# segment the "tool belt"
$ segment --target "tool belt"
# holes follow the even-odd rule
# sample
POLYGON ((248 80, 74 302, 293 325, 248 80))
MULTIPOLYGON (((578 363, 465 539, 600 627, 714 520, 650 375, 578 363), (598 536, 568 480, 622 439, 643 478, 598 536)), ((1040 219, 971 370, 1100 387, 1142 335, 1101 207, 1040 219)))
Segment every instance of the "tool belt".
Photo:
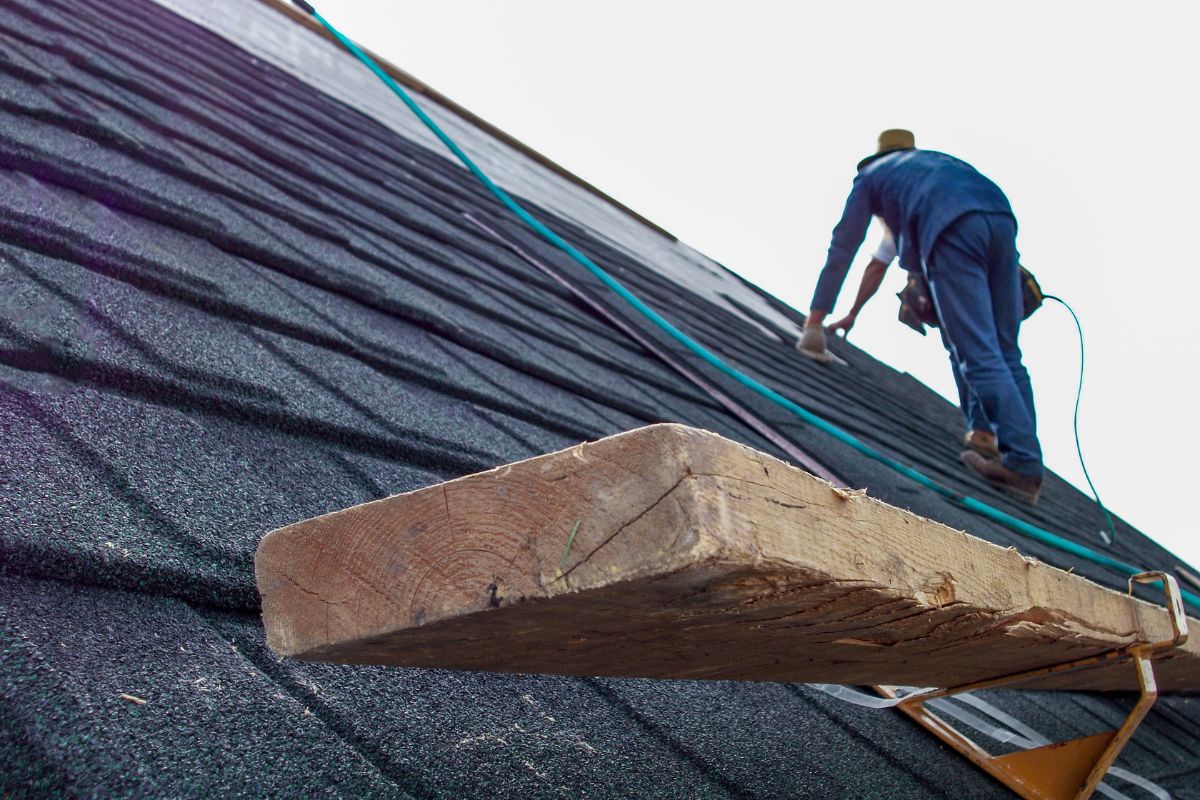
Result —
MULTIPOLYGON (((898 320, 922 335, 926 335, 925 326, 939 327, 939 323, 926 278, 921 272, 908 272, 908 284, 897 295, 900 301, 898 320)), ((1028 319, 1042 304, 1044 296, 1040 286, 1033 274, 1023 266, 1019 266, 1022 293, 1023 313, 1022 319, 1028 319)))

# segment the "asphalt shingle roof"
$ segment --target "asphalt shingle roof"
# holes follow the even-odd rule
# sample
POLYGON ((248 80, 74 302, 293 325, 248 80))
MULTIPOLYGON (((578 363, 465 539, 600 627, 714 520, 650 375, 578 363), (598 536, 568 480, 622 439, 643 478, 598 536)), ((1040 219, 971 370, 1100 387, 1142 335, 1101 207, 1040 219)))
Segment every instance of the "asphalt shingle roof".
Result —
MULTIPOLYGON (((149 0, 0 0, 0 759, 0 796, 695 797, 1002 797, 1005 790, 896 713, 855 707, 806 686, 514 676, 280 662, 265 649, 252 570, 253 548, 270 528, 657 421, 685 421, 775 453, 764 440, 469 220, 470 215, 602 299, 605 290, 500 210, 467 173, 436 152, 149 0)), ((706 346, 877 447, 949 484, 1092 547, 1101 521, 1089 499, 1052 476, 1037 510, 1017 508, 958 468, 959 412, 922 385, 841 341, 833 344, 850 366, 827 370, 794 356, 794 311, 764 295, 717 298, 661 271, 601 229, 528 200, 538 215, 706 346)), ((1121 577, 961 512, 715 375, 709 376, 846 479, 887 501, 1118 587, 1121 577)), ((1200 700, 1164 696, 1119 763, 1182 797, 1200 797, 1200 700)), ((1116 725, 1128 697, 994 693, 989 700, 1052 737, 1116 725)), ((1172 556, 1122 521, 1115 556, 1135 563, 1172 567, 1172 556)), ((611 307, 672 353, 679 348, 616 305, 611 307)), ((295 37, 295 24, 278 16, 280 31, 295 37)), ((510 173, 533 168, 512 155, 510 173)))

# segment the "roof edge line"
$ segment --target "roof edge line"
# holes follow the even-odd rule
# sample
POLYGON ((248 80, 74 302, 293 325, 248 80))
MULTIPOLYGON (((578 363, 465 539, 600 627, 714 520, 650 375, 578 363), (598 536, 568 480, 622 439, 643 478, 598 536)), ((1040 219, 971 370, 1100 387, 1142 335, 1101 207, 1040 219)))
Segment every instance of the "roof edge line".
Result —
MULTIPOLYGON (((475 114, 409 73, 399 68, 373 51, 359 45, 391 77, 405 87, 437 103, 460 118, 516 150, 542 166, 673 242, 679 242, 678 238, 665 229, 523 142, 475 114)), ((336 45, 337 41, 326 29, 310 17, 294 7, 288 0, 257 0, 262 4, 274 10, 336 45)))

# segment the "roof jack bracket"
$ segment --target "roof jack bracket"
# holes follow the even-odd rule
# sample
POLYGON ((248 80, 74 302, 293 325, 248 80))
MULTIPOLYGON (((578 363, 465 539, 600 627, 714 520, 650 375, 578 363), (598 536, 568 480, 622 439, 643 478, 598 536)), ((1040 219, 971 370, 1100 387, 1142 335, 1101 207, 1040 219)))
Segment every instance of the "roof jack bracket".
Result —
POLYGON ((1154 653, 1183 644, 1188 638, 1187 623, 1178 586, 1174 578, 1166 573, 1151 571, 1129 577, 1130 594, 1134 582, 1145 583, 1161 582, 1165 590, 1173 634, 1171 639, 1153 643, 1139 643, 1106 653, 1037 669, 950 688, 924 691, 905 696, 897 693, 897 687, 877 686, 876 691, 888 698, 898 699, 897 707, 940 739, 1026 800, 1085 800, 1091 796, 1109 768, 1153 705, 1158 695, 1151 658, 1154 653), (1137 673, 1141 690, 1139 699, 1120 727, 1115 730, 998 756, 992 755, 950 724, 924 707, 926 701, 968 692, 1004 686, 1039 677, 1090 667, 1132 661, 1137 673))

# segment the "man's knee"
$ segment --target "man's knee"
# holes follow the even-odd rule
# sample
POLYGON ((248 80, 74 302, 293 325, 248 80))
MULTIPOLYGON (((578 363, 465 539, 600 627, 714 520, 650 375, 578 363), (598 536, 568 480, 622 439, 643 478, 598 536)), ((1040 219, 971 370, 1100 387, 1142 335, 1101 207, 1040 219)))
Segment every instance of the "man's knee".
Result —
POLYGON ((989 383, 999 380, 1006 380, 1012 373, 1012 369, 1003 355, 997 352, 976 352, 960 360, 960 367, 964 376, 969 384, 973 386, 979 383, 989 383))

